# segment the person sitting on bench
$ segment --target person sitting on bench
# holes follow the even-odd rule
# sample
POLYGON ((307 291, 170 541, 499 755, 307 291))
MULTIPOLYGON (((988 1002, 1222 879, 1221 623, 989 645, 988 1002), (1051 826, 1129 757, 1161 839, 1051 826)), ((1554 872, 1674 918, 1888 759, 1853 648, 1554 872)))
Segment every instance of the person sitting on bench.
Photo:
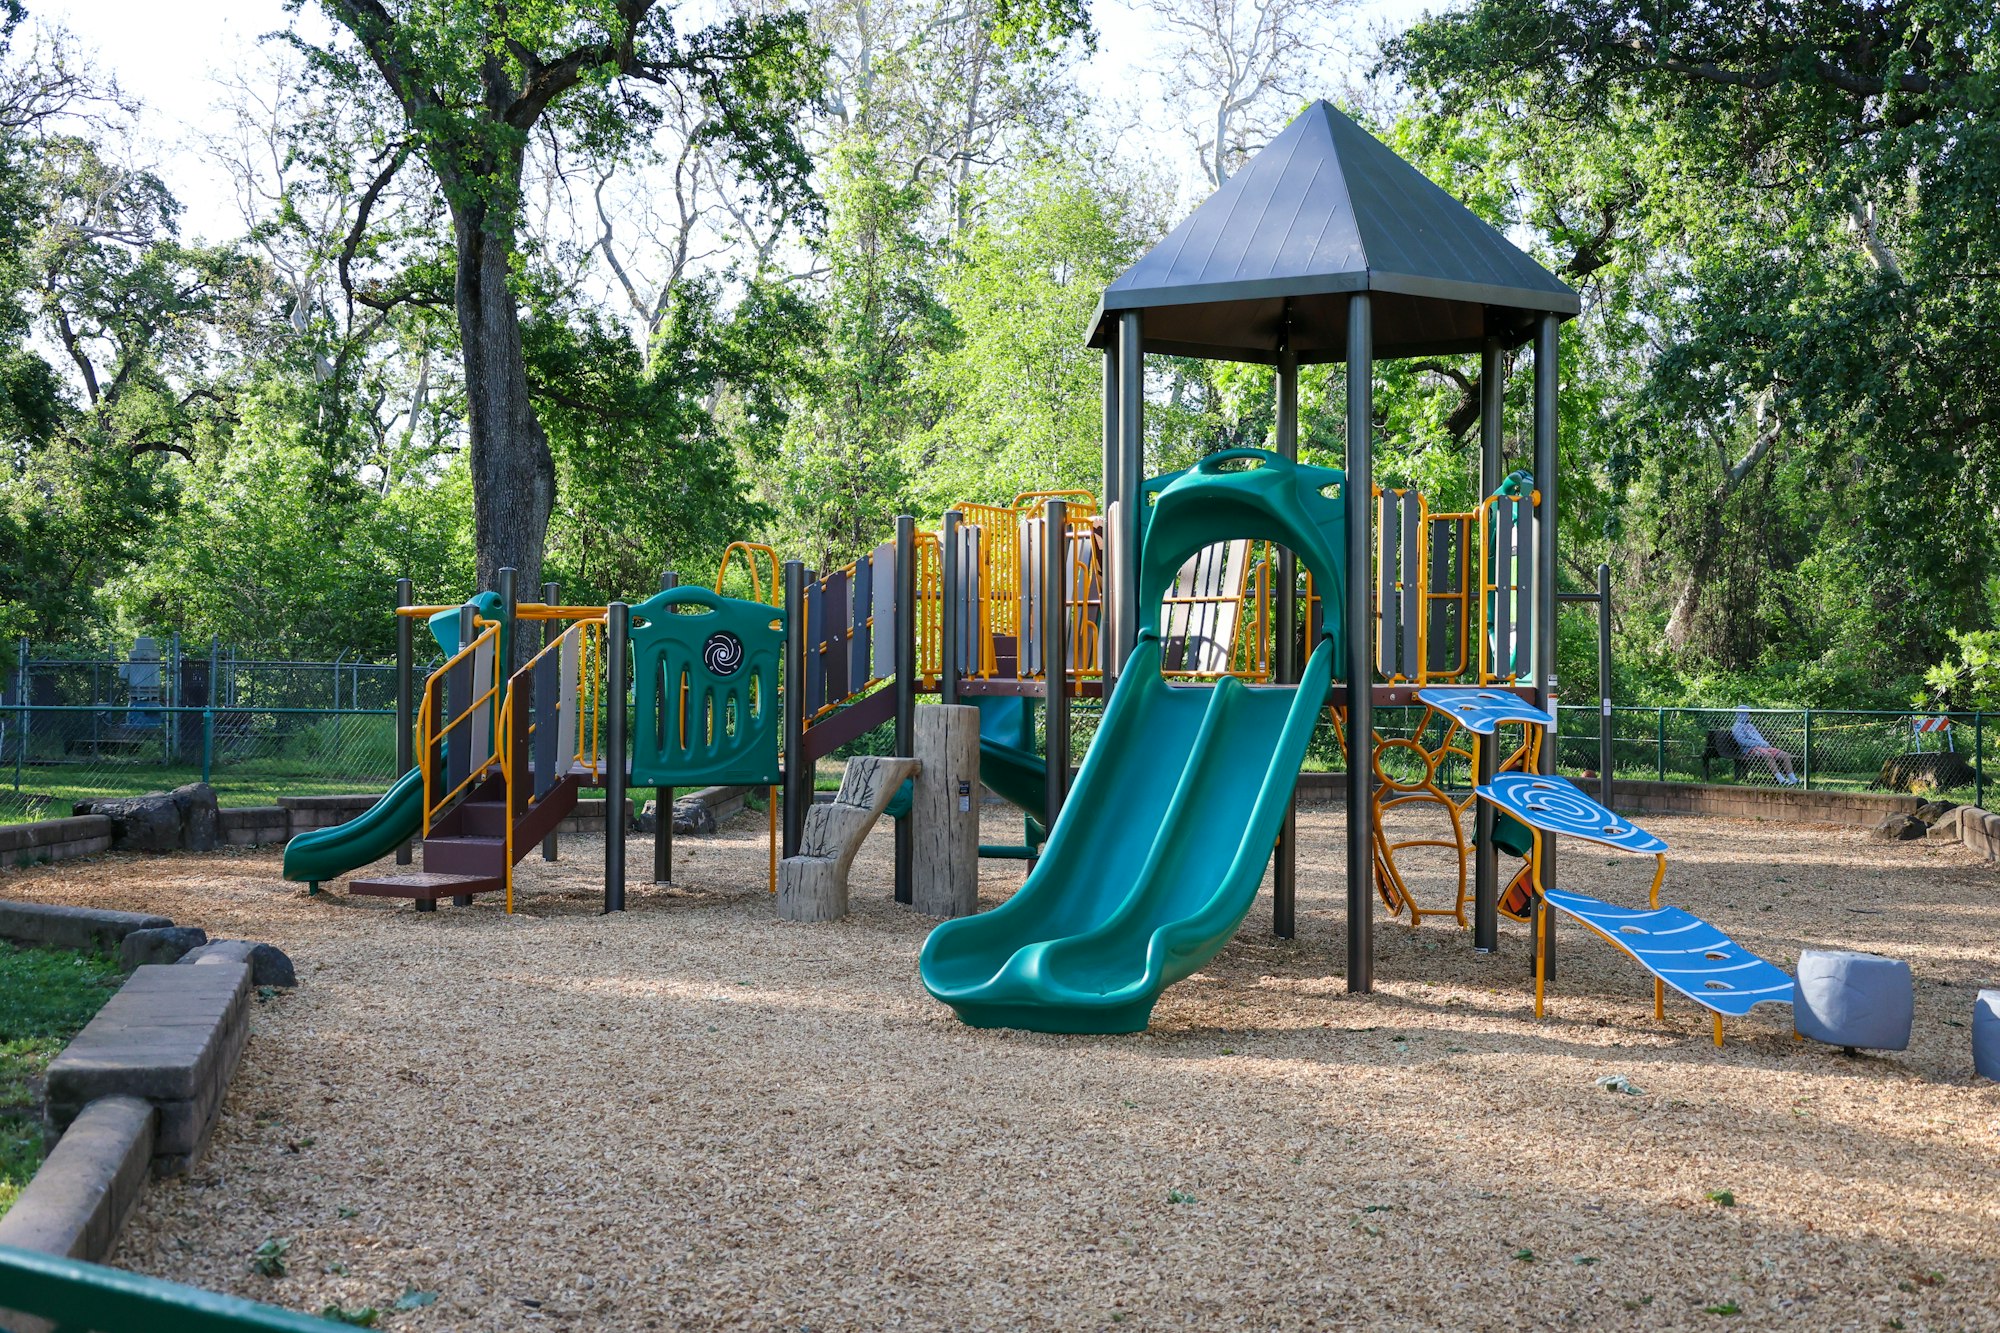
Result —
POLYGON ((1793 768, 1793 755, 1771 744, 1751 721, 1747 707, 1739 707, 1731 733, 1744 760, 1761 760, 1770 770, 1774 778, 1783 785, 1797 785, 1798 779, 1793 768))

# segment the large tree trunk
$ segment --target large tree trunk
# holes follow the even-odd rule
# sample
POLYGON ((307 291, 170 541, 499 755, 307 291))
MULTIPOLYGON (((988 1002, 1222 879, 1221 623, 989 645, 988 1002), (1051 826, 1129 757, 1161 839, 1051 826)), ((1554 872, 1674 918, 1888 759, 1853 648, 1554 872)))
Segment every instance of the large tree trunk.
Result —
POLYGON ((539 587, 545 538, 555 498, 555 470, 547 439, 531 406, 516 298, 508 283, 510 246, 507 237, 491 234, 492 216, 485 207, 474 205, 455 211, 454 226, 457 251, 455 302, 460 331, 468 408, 478 584, 481 589, 492 589, 498 569, 515 568, 521 597, 531 600, 539 587))

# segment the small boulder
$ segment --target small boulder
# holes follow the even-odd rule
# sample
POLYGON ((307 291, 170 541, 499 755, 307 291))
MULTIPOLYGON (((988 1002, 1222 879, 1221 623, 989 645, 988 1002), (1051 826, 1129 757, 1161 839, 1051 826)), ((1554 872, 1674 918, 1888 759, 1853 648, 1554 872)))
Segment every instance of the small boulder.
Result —
POLYGON ((250 964, 252 984, 287 987, 297 985, 294 965, 287 955, 273 945, 241 940, 215 940, 191 951, 177 961, 182 964, 222 963, 236 961, 250 964))
POLYGON ((79 815, 103 815, 111 820, 111 849, 115 851, 141 851, 162 852, 178 850, 183 846, 182 815, 174 797, 164 792, 131 797, 97 799, 76 803, 72 813, 79 815))
POLYGON ((637 832, 649 834, 657 831, 657 800, 646 800, 634 820, 634 828, 637 832))
POLYGON ((1958 808, 1957 803, 1946 800, 1936 800, 1920 805, 1914 816, 1928 825, 1934 826, 1950 812, 1958 808))
POLYGON ((187 953, 208 943, 205 931, 195 927, 167 927, 135 930, 127 934, 120 945, 121 964, 128 973, 142 965, 176 963, 187 953))
POLYGON ((706 805, 690 801, 676 802, 673 809, 672 826, 674 834, 712 834, 718 829, 713 810, 706 805))
POLYGON ((1900 813, 1887 816, 1871 830, 1871 838, 1883 841, 1904 841, 1924 838, 1928 832, 1928 826, 1914 815, 1900 813))
POLYGON ((182 846, 188 851, 205 852, 215 850, 218 844, 219 810, 214 790, 207 783, 197 782, 178 787, 170 795, 182 819, 182 846))

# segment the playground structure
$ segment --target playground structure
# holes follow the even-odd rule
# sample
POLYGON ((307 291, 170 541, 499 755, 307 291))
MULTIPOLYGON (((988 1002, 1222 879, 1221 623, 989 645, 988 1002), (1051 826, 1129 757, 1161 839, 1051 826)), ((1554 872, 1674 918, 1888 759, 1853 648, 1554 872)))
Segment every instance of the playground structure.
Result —
MULTIPOLYGON (((925 985, 969 1022, 1088 1033, 1143 1028, 1161 989, 1200 967, 1236 931, 1273 863, 1273 933, 1294 934, 1296 775, 1315 726, 1329 707, 1347 759, 1347 988, 1372 989, 1374 899, 1395 913, 1453 915, 1482 953, 1497 950, 1502 914, 1532 922, 1539 995, 1555 975, 1555 917, 1575 918, 1623 949, 1656 980, 1720 1015, 1790 998, 1789 980, 1700 922, 1651 901, 1640 917, 1558 887, 1556 836, 1645 851, 1657 842, 1554 774, 1557 343, 1577 296, 1339 113, 1318 103, 1107 290, 1090 338, 1106 355, 1104 495, 1046 491, 948 511, 932 531, 902 516, 892 538, 850 564, 821 574, 748 542, 726 549, 714 591, 671 586, 633 607, 518 602, 510 574, 464 607, 399 607, 399 733, 415 739, 402 780, 360 821, 293 840, 286 875, 327 880, 423 837, 424 871, 352 881, 349 892, 413 898, 420 909, 498 891, 512 910, 513 866, 596 786, 616 812, 634 783, 660 792, 655 880, 669 880, 672 788, 721 782, 783 789, 773 809, 772 889, 781 848, 843 878, 854 847, 881 813, 895 819, 895 899, 914 901, 913 799, 870 780, 807 837, 818 760, 887 723, 895 756, 910 757, 919 697, 980 710, 979 779, 1025 811, 1023 845, 981 850, 1035 859, 1026 884, 999 910, 939 926, 922 954, 925 985), (1435 512, 1414 488, 1375 485, 1370 452, 1373 357, 1480 353, 1480 503, 1470 512, 1435 512), (1146 352, 1256 361, 1276 368, 1276 448, 1226 450, 1179 474, 1142 475, 1146 352), (1345 361, 1349 449, 1340 471, 1297 462, 1299 366, 1345 361), (1532 467, 1502 475, 1504 351, 1534 344, 1532 467), (1458 893, 1450 905, 1419 904, 1397 865, 1398 853, 1429 844, 1458 854, 1458 893), (1071 701, 1103 698, 1105 715, 1069 802, 1071 701), (416 697, 410 627, 422 617, 448 658, 416 697), (1436 808, 1437 838, 1392 840, 1383 815, 1412 805, 1436 808), (1385 739, 1373 724, 1377 705, 1424 708, 1413 735, 1385 739), (1632 945, 1642 932, 1677 934, 1702 956, 1632 945), (541 651, 515 666, 525 626, 545 625, 541 651), (1500 855, 1523 858, 1503 892, 1500 855), (1708 963, 1752 970, 1733 982, 1708 963)), ((605 910, 625 906, 624 818, 606 819, 605 910)))

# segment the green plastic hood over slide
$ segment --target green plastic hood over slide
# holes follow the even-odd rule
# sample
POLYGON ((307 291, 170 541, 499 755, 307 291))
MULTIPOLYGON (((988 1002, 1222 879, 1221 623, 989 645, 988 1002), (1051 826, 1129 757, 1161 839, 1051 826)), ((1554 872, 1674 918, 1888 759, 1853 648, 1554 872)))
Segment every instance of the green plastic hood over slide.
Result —
POLYGON ((1213 541, 1268 537, 1297 552, 1329 590, 1328 630, 1336 628, 1344 549, 1341 502, 1323 493, 1342 479, 1335 470, 1301 467, 1260 451, 1231 451, 1208 460, 1161 491, 1149 520, 1141 566, 1141 632, 1064 810, 1034 871, 1012 899, 987 914, 942 923, 927 939, 919 965, 926 988, 970 1025, 1071 1033, 1141 1031, 1163 989, 1199 969, 1230 939, 1256 898, 1305 753, 1332 682, 1338 646, 1331 634, 1318 641, 1299 686, 1254 687, 1227 678, 1212 686, 1171 684, 1161 676, 1160 599, 1184 560, 1213 541), (1260 467, 1228 473, 1215 465, 1231 457, 1255 457, 1260 467))

